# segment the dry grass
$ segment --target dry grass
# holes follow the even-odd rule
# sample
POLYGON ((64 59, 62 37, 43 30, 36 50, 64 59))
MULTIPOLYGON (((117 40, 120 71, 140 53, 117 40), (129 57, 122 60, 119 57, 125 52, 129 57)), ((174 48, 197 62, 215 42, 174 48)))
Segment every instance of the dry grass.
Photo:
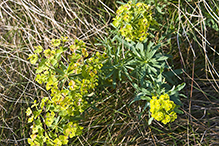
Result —
MULTIPOLYGON (((219 145, 219 83, 218 85, 219 77, 218 69, 219 65, 218 40, 218 31, 211 28, 204 20, 210 17, 219 24, 219 12, 217 6, 212 4, 215 1, 199 1, 190 3, 187 1, 177 1, 181 3, 170 4, 177 12, 179 19, 174 25, 178 28, 178 31, 172 40, 174 60, 174 64, 177 68, 181 68, 185 71, 181 78, 188 84, 184 91, 188 98, 183 100, 184 105, 182 108, 185 114, 179 116, 177 121, 168 126, 164 126, 154 120, 152 126, 147 126, 147 112, 139 118, 138 114, 143 110, 140 108, 143 103, 139 102, 129 106, 130 101, 134 98, 132 89, 130 89, 130 83, 124 83, 118 86, 119 90, 107 89, 103 89, 104 97, 99 97, 99 101, 95 106, 100 110, 89 109, 85 116, 86 120, 81 123, 85 127, 85 131, 83 135, 72 139, 71 145, 137 145, 141 146, 152 145, 219 145)), ((96 51, 102 49, 95 46, 96 38, 102 39, 109 34, 109 25, 118 4, 109 0, 102 1, 100 0, 69 1, 65 0, 2 0, 0 3, 0 112, 1 116, 0 121, 0 141, 1 145, 28 145, 27 140, 30 128, 25 115, 26 108, 30 105, 33 100, 39 100, 43 97, 49 94, 45 89, 34 81, 35 76, 34 67, 27 60, 29 54, 33 53, 34 46, 41 45, 47 49, 51 38, 58 38, 61 36, 66 36, 70 38, 70 43, 76 38, 84 40, 91 51, 96 51)))

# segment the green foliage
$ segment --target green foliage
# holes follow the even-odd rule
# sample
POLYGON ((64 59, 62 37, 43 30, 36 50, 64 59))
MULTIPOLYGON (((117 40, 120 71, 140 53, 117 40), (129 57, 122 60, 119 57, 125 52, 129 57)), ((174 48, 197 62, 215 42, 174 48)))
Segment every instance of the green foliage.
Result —
MULTIPOLYGON (((144 42, 136 42, 138 43, 132 42, 130 43, 117 35, 112 39, 106 39, 102 43, 106 49, 106 53, 108 57, 106 61, 103 65, 102 72, 105 79, 113 78, 112 84, 115 89, 117 81, 123 82, 121 81, 127 82, 128 79, 136 90, 136 96, 130 104, 140 100, 145 100, 146 102, 143 108, 145 110, 149 108, 152 95, 153 96, 160 96, 166 93, 174 103, 178 105, 182 105, 180 100, 180 96, 186 97, 182 94, 177 93, 184 88, 185 84, 178 85, 177 87, 170 85, 172 84, 165 79, 171 76, 168 70, 169 68, 165 62, 169 57, 169 55, 163 54, 159 49, 162 44, 154 45, 156 44, 146 39, 144 42)), ((169 122, 168 120, 163 122, 164 124, 169 122)), ((140 115, 144 113, 142 112, 140 115)))
POLYGON ((31 54, 29 58, 32 64, 39 63, 36 69, 36 81, 40 84, 45 83, 46 89, 51 92, 51 97, 43 97, 40 103, 34 100, 34 104, 26 110, 26 115, 29 116, 28 122, 33 123, 32 128, 32 133, 27 142, 31 145, 57 145, 55 146, 66 144, 68 143, 68 139, 81 134, 83 127, 79 126, 77 119, 80 119, 80 115, 89 105, 86 100, 86 98, 90 93, 94 92, 94 88, 98 85, 98 71, 99 73, 102 66, 101 60, 105 57, 98 52, 90 57, 86 49, 85 43, 81 41, 75 40, 74 44, 68 47, 65 46, 65 42, 67 42, 67 38, 62 37, 62 39, 53 39, 51 42, 51 47, 43 51, 41 46, 36 47, 35 54, 31 54), (71 50, 64 59, 63 55, 67 50, 71 50))
POLYGON ((104 42, 103 40, 100 45, 104 45, 107 58, 103 65, 102 71, 103 81, 108 79, 109 83, 105 82, 104 84, 109 86, 111 85, 115 88, 118 81, 121 81, 127 78, 130 80, 132 80, 130 76, 130 70, 134 70, 133 69, 130 63, 133 59, 133 57, 129 50, 127 50, 127 46, 131 46, 130 45, 130 44, 118 36, 116 36, 112 39, 110 39, 106 38, 104 42), (126 46, 123 46, 124 43, 126 46), (111 82, 111 78, 113 79, 111 82))
POLYGON ((160 44, 156 45, 150 41, 140 42, 136 43, 132 42, 130 43, 126 41, 118 35, 117 35, 112 39, 107 39, 101 44, 105 46, 105 47, 108 58, 106 62, 104 63, 103 67, 103 71, 105 75, 106 80, 107 79, 111 77, 113 78, 113 84, 115 88, 116 82, 116 81, 120 81, 125 78, 127 77, 130 81, 135 80, 134 82, 139 83, 142 85, 145 84, 145 78, 149 78, 151 76, 157 76, 157 74, 159 74, 161 68, 165 68, 167 67, 164 61, 169 58, 168 57, 168 56, 163 54, 160 52, 158 50, 161 45, 160 44))
POLYGON ((158 49, 160 48, 161 44, 155 45, 150 41, 143 43, 138 43, 131 47, 131 52, 133 56, 135 56, 131 63, 134 68, 135 66, 135 68, 132 73, 136 80, 136 83, 140 83, 141 86, 145 86, 145 85, 147 81, 146 79, 152 77, 152 78, 155 77, 156 79, 159 74, 161 69, 166 68, 168 68, 167 67, 164 61, 168 59, 168 56, 164 54, 161 53, 158 49))

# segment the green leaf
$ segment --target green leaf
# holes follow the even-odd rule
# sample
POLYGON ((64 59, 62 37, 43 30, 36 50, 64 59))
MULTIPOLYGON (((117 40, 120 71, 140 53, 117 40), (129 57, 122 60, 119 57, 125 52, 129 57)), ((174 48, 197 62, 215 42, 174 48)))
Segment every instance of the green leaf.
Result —
POLYGON ((123 68, 124 72, 126 76, 127 76, 130 81, 132 81, 132 79, 129 74, 128 70, 124 67, 123 68))
POLYGON ((61 62, 61 69, 63 70, 67 70, 68 67, 63 64, 65 63, 61 62))
POLYGON ((177 86, 178 87, 173 86, 171 90, 167 92, 169 95, 173 95, 178 94, 178 91, 182 90, 185 86, 187 84, 183 83, 177 86))
POLYGON ((54 125, 58 125, 59 119, 60 121, 60 117, 59 115, 56 119, 55 117, 54 124, 54 125))
POLYGON ((136 56, 134 57, 140 60, 142 59, 140 54, 139 53, 136 49, 137 48, 132 47, 131 50, 132 52, 131 53, 136 56))
POLYGON ((117 39, 121 44, 125 44, 123 45, 129 48, 134 46, 132 46, 132 45, 122 38, 121 38, 117 35, 116 34, 115 39, 117 39))
POLYGON ((61 75, 65 75, 65 73, 61 70, 57 68, 53 69, 53 70, 61 75))
POLYGON ((140 51, 141 58, 144 58, 145 56, 144 49, 144 45, 143 44, 139 42, 138 44, 137 42, 136 49, 137 47, 140 51))
POLYGON ((135 102, 141 100, 142 100, 141 97, 142 96, 144 95, 142 93, 138 93, 140 94, 137 94, 135 98, 134 97, 134 101, 133 99, 130 104, 128 105, 130 105, 135 102))
POLYGON ((139 86, 135 83, 132 83, 134 88, 138 91, 139 90, 140 90, 139 86))
POLYGON ((157 74, 157 69, 149 65, 148 64, 148 69, 150 69, 153 73, 157 74))
POLYGON ((112 71, 104 78, 107 79, 114 74, 115 70, 112 71))
POLYGON ((157 51, 155 48, 154 50, 152 50, 147 54, 145 55, 147 55, 147 59, 148 61, 151 60, 151 59, 155 54, 157 51))
POLYGON ((152 125, 151 124, 154 118, 152 116, 148 121, 148 125, 152 125))
POLYGON ((184 114, 184 112, 183 111, 178 109, 179 106, 178 106, 173 110, 177 113, 180 114, 184 114))
MULTIPOLYGON (((133 67, 126 65, 125 64, 125 68, 132 70, 134 70, 134 68, 133 67)), ((130 64, 134 61, 130 61, 129 63, 126 63, 132 65, 130 64)))
POLYGON ((179 94, 179 96, 186 98, 188 97, 183 94, 179 94))
POLYGON ((54 65, 58 62, 57 59, 51 59, 50 63, 51 63, 52 66, 56 66, 54 65))
POLYGON ((171 96, 171 101, 172 99, 175 103, 176 104, 182 106, 183 105, 178 96, 177 95, 175 96, 171 96))
POLYGON ((156 60, 159 61, 163 61, 168 59, 170 57, 166 56, 161 56, 163 57, 160 57, 156 60))
POLYGON ((164 7, 167 5, 165 5, 162 7, 158 6, 156 6, 157 11, 162 14, 164 14, 164 12, 162 12, 163 7, 164 7))
POLYGON ((138 116, 139 120, 140 120, 142 115, 146 109, 146 108, 150 106, 150 104, 151 103, 147 102, 144 107, 142 111, 138 116))
POLYGON ((141 96, 141 98, 140 96, 141 100, 145 100, 150 101, 152 99, 150 97, 146 96, 141 96))
POLYGON ((150 95, 150 91, 149 91, 146 89, 145 88, 141 88, 141 91, 146 95, 150 95))
POLYGON ((179 85, 175 88, 176 91, 180 91, 185 87, 186 83, 183 83, 179 85))
POLYGON ((121 5, 124 5, 127 4, 120 1, 117 1, 115 2, 121 5))

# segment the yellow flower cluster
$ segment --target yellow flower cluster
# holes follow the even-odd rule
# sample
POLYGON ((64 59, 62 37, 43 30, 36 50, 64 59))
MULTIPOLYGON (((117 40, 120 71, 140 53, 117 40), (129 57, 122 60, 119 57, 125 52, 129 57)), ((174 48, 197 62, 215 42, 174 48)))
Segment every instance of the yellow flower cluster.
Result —
POLYGON ((159 97, 159 99, 158 100, 156 96, 153 96, 151 100, 150 101, 150 111, 152 115, 152 117, 158 121, 160 121, 165 124, 170 123, 168 122, 172 122, 177 118, 177 114, 174 111, 175 106, 176 106, 173 101, 170 101, 170 98, 168 94, 164 94, 159 97))
POLYGON ((143 3, 138 2, 137 4, 133 4, 130 0, 127 4, 120 6, 116 12, 117 14, 116 18, 113 18, 113 25, 121 30, 119 30, 119 31, 122 36, 124 36, 127 41, 133 41, 137 40, 141 41, 145 40, 148 34, 147 32, 149 27, 153 20, 152 17, 152 11, 151 11, 149 6, 143 3))

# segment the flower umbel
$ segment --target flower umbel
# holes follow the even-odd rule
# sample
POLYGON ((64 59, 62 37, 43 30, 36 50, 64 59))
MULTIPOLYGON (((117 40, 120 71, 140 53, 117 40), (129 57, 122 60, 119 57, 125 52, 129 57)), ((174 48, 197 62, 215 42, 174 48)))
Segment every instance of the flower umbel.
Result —
POLYGON ((119 33, 123 36, 124 36, 127 41, 132 41, 139 40, 140 42, 145 40, 148 34, 147 32, 149 28, 149 26, 153 23, 151 7, 143 3, 138 2, 140 3, 134 4, 133 2, 129 1, 127 4, 120 6, 116 12, 117 14, 116 18, 113 18, 113 25, 119 29, 119 33))
POLYGON ((159 97, 159 99, 155 96, 154 95, 150 101, 150 110, 152 117, 158 121, 160 121, 165 124, 170 123, 168 122, 173 122, 177 117, 176 112, 175 114, 174 109, 176 106, 173 101, 170 101, 170 98, 168 94, 164 94, 159 97))

